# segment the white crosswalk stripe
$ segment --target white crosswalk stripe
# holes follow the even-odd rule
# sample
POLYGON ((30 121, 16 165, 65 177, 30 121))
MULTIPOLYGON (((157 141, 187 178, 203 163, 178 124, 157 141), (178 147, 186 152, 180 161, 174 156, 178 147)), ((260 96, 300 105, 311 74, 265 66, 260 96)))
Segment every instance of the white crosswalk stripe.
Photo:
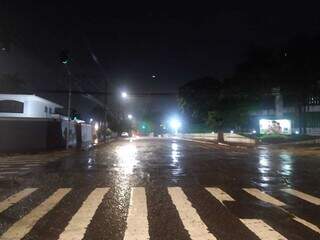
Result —
POLYGON ((287 240, 287 238, 286 238, 276 231, 271 227, 263 221, 258 219, 240 219, 242 222, 244 224, 257 236, 262 240, 287 240))
POLYGON ((219 188, 214 188, 210 187, 212 188, 206 188, 207 191, 219 201, 224 205, 223 201, 235 201, 234 199, 225 192, 219 188))
POLYGON ((149 236, 148 229, 149 231, 148 223, 147 214, 148 216, 147 210, 147 206, 145 189, 141 187, 136 187, 131 189, 131 196, 128 214, 127 223, 127 228, 125 233, 124 240, 135 240, 137 239, 142 240, 146 240, 150 238, 149 236))
POLYGON ((109 188, 96 188, 88 197, 84 202, 83 204, 77 212, 73 217, 66 228, 65 228, 64 232, 60 235, 59 240, 81 240, 83 237, 86 231, 86 229, 88 225, 93 217, 104 196, 109 190, 109 188))
POLYGON ((316 232, 320 233, 320 228, 317 226, 303 219, 296 216, 294 216, 293 220, 294 220, 302 224, 316 232))
MULTIPOLYGON (((191 240, 217 240, 215 234, 209 231, 207 226, 202 220, 197 210, 184 192, 182 188, 178 187, 167 187, 168 193, 178 213, 178 215, 185 229, 189 233, 191 240)), ((64 229, 59 236, 58 240, 80 240, 84 238, 86 231, 109 189, 109 187, 103 188, 95 188, 83 202, 81 206, 71 218, 64 229)), ((147 198, 145 187, 132 187, 127 219, 127 225, 124 235, 124 240, 146 240, 150 239, 149 228, 147 198)), ((19 220, 9 227, 9 229, 0 236, 0 240, 19 240, 23 238, 32 230, 36 223, 54 208, 71 190, 71 188, 60 188, 45 200, 19 220)), ((287 238, 278 232, 261 219, 239 219, 244 225, 260 239, 265 240, 286 240, 287 238)), ((255 198, 273 205, 287 213, 295 221, 320 234, 320 229, 315 225, 301 218, 294 215, 282 207, 286 204, 258 189, 252 188, 244 188, 245 191, 255 198)), ((22 204, 22 200, 26 199, 39 188, 27 188, 9 196, 0 202, 0 214, 10 208, 17 204, 22 204)), ((233 202, 237 201, 236 195, 231 196, 221 188, 213 187, 204 188, 215 198, 228 209, 223 202, 233 202)), ((237 216, 232 213, 233 217, 237 216)))
POLYGON ((3 179, 18 175, 23 174, 29 171, 33 168, 41 167, 47 164, 52 160, 32 160, 16 159, 14 160, 1 160, 0 165, 0 179, 3 179))
POLYGON ((59 189, 47 199, 34 209, 28 214, 11 226, 0 238, 0 240, 19 240, 21 239, 31 230, 38 220, 46 214, 55 207, 66 194, 70 192, 71 188, 62 188, 64 189, 59 189))
POLYGON ((273 205, 278 207, 285 212, 290 214, 295 217, 293 219, 298 222, 311 229, 316 232, 320 233, 320 228, 315 225, 288 212, 286 209, 282 208, 282 207, 286 205, 282 202, 271 196, 263 192, 258 189, 250 188, 245 188, 244 190, 253 196, 261 200, 262 201, 267 202, 273 205))
POLYGON ((207 227, 203 222, 199 216, 195 208, 193 208, 191 203, 180 187, 169 187, 168 190, 170 196, 173 202, 177 209, 184 226, 190 235, 191 239, 196 240, 216 240, 216 238, 213 234, 208 231, 207 227))
POLYGON ((4 211, 10 207, 23 199, 28 196, 36 190, 38 189, 36 188, 27 188, 23 190, 15 194, 14 194, 6 199, 4 201, 0 202, 0 213, 4 211))
POLYGON ((262 201, 266 202, 279 207, 283 206, 287 205, 286 204, 267 194, 258 189, 254 188, 244 188, 242 189, 251 195, 262 201))
POLYGON ((293 189, 281 189, 282 191, 287 193, 304 200, 308 202, 319 206, 320 204, 320 198, 312 196, 312 195, 304 193, 300 191, 293 189))

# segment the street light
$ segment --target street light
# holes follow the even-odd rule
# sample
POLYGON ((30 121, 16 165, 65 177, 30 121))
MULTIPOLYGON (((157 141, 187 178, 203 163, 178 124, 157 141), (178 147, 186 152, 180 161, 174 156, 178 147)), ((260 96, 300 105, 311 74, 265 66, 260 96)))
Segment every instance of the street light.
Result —
POLYGON ((181 128, 181 124, 182 125, 180 120, 175 118, 173 118, 172 120, 171 118, 170 125, 173 130, 174 130, 175 134, 177 134, 179 129, 181 128))
POLYGON ((121 95, 121 97, 125 99, 126 97, 127 99, 128 95, 126 92, 122 92, 121 95))
POLYGON ((128 114, 128 119, 132 120, 131 119, 134 117, 130 114, 128 114))
POLYGON ((99 124, 96 122, 94 126, 96 132, 97 131, 99 130, 99 124))

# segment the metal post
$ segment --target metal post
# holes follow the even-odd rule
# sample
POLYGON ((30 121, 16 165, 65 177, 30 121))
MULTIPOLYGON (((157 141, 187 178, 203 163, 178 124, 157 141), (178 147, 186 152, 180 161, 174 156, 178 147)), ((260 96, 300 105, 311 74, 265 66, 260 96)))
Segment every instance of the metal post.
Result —
POLYGON ((108 97, 107 93, 108 87, 108 83, 106 78, 105 80, 105 94, 104 98, 105 96, 104 102, 105 106, 103 107, 105 107, 104 116, 103 133, 103 137, 105 143, 107 139, 107 137, 106 139, 107 125, 107 111, 108 97))
POLYGON ((71 80, 70 73, 66 65, 65 65, 67 70, 68 76, 67 74, 69 84, 68 95, 68 107, 67 111, 68 119, 67 127, 66 144, 66 149, 70 148, 69 147, 70 130, 70 124, 71 118, 70 120, 71 116, 70 117, 71 113, 71 80))

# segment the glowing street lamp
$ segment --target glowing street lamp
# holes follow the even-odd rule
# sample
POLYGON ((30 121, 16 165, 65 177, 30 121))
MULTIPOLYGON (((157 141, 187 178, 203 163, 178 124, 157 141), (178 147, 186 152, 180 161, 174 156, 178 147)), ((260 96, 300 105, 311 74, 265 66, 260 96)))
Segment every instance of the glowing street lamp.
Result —
POLYGON ((126 99, 128 96, 127 92, 122 92, 121 95, 122 98, 126 99))
POLYGON ((172 119, 171 119, 170 123, 170 127, 174 130, 175 134, 177 134, 179 129, 181 128, 181 124, 182 125, 180 120, 175 118, 174 118, 172 119))
POLYGON ((96 132, 97 131, 99 130, 99 124, 96 122, 94 126, 96 132))
POLYGON ((128 114, 128 119, 131 119, 129 120, 133 119, 133 118, 132 114, 128 114))

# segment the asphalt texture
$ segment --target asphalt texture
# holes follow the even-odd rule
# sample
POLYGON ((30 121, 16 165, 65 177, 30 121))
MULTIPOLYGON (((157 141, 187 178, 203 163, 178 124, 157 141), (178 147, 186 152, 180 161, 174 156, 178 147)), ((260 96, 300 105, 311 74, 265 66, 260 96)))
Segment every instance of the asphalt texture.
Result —
POLYGON ((38 159, 34 162, 16 158, 12 161, 0 162, 0 240, 49 240, 59 239, 114 240, 118 239, 133 240, 137 239, 166 240, 205 240, 210 239, 233 240, 255 240, 259 239, 274 240, 284 239, 303 240, 320 239, 320 150, 316 149, 312 150, 301 147, 277 149, 269 147, 241 148, 169 138, 148 138, 144 139, 124 139, 102 146, 90 151, 79 151, 59 158, 46 155, 44 160, 38 159), (21 174, 17 168, 14 172, 1 175, 1 171, 7 172, 18 164, 23 171, 24 164, 30 170, 21 174))

